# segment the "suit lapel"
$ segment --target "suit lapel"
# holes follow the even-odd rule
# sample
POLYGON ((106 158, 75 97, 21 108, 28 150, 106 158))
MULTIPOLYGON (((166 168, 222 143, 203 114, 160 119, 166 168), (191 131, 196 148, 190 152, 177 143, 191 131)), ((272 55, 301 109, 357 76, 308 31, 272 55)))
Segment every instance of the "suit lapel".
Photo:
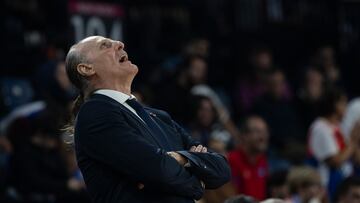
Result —
POLYGON ((164 131, 162 127, 159 123, 162 123, 162 121, 158 118, 156 114, 147 109, 146 110, 149 114, 150 116, 163 134, 164 135, 164 139, 167 139, 163 141, 166 142, 170 149, 174 149, 173 148, 172 144, 168 138, 166 133, 164 131))
POLYGON ((94 94, 93 97, 99 97, 105 98, 115 104, 124 112, 136 122, 140 125, 138 126, 143 128, 141 129, 145 129, 146 135, 143 135, 144 138, 155 143, 158 147, 162 147, 163 148, 161 140, 160 140, 154 135, 150 129, 141 119, 128 109, 124 106, 115 100, 107 96, 98 94, 94 94))
POLYGON ((142 127, 146 129, 147 133, 151 138, 152 140, 156 142, 156 143, 159 147, 163 147, 162 144, 161 140, 159 140, 157 136, 153 134, 153 133, 149 127, 137 116, 125 107, 124 106, 120 104, 119 106, 122 110, 126 112, 127 114, 128 115, 137 121, 142 127))

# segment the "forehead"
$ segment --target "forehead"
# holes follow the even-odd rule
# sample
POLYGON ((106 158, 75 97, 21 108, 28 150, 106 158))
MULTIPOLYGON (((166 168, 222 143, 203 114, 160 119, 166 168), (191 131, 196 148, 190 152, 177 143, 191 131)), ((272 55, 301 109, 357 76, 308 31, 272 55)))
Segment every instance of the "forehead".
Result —
POLYGON ((89 37, 88 37, 80 41, 79 44, 92 42, 96 42, 100 41, 104 39, 109 39, 102 36, 91 36, 89 37))
POLYGON ((75 49, 76 49, 81 52, 87 55, 89 55, 91 51, 92 52, 99 42, 103 41, 104 40, 112 40, 101 36, 91 36, 82 40, 77 44, 75 45, 75 49))
POLYGON ((248 126, 251 127, 266 127, 266 123, 265 122, 262 118, 258 117, 253 117, 249 118, 248 122, 248 126))
POLYGON ((90 47, 95 45, 100 42, 104 40, 112 40, 101 36, 91 36, 89 37, 88 37, 80 41, 78 44, 79 47, 90 47))

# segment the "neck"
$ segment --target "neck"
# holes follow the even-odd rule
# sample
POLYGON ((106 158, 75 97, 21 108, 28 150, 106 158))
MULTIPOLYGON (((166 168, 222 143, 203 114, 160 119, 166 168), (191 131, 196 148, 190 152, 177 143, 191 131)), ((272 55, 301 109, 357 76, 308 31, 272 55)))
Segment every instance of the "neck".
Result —
POLYGON ((338 124, 339 120, 337 115, 333 114, 334 115, 327 116, 326 119, 332 124, 338 124))
POLYGON ((95 86, 96 88, 94 89, 108 89, 117 91, 121 92, 130 96, 131 94, 131 88, 132 80, 122 80, 122 83, 118 83, 111 81, 107 81, 99 84, 95 86))
POLYGON ((108 88, 111 89, 121 92, 130 96, 131 94, 131 85, 119 85, 117 86, 112 88, 108 88))
POLYGON ((256 161, 256 159, 259 154, 260 153, 255 152, 257 151, 252 150, 248 147, 247 146, 243 146, 242 148, 246 155, 247 155, 248 159, 251 163, 255 163, 256 161))

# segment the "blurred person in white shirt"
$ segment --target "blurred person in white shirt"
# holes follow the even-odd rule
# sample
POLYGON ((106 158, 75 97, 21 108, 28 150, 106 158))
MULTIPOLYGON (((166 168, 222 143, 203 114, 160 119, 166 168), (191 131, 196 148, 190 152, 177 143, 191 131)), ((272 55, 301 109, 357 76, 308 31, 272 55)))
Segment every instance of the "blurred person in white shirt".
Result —
POLYGON ((340 128, 340 124, 346 109, 347 101, 347 97, 342 91, 335 88, 326 90, 319 103, 319 116, 312 124, 309 130, 308 148, 310 154, 315 161, 315 164, 319 171, 323 185, 326 186, 330 195, 334 194, 337 186, 344 178, 352 174, 352 166, 351 159, 359 142, 359 133, 353 130, 347 143, 345 140, 343 134, 340 128))

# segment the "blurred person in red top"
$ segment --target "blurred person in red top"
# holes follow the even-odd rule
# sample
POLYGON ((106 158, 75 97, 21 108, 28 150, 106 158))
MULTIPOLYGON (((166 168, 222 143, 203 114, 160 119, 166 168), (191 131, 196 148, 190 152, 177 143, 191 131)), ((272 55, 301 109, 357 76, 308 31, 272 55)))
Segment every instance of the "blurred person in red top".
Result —
POLYGON ((229 152, 228 157, 229 162, 232 172, 232 179, 238 193, 242 194, 249 195, 259 200, 265 199, 266 195, 266 181, 268 174, 268 162, 265 153, 268 147, 268 140, 269 138, 268 127, 265 121, 259 116, 252 115, 246 119, 241 129, 240 138, 240 143, 235 151, 229 152))

